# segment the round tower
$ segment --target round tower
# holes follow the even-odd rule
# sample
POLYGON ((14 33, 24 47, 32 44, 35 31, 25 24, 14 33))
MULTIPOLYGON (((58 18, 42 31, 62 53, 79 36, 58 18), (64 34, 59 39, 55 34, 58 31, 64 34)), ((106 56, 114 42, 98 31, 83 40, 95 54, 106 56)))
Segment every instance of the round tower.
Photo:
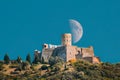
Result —
POLYGON ((43 45, 43 49, 47 49, 48 48, 48 44, 44 43, 43 45))
POLYGON ((70 37, 72 37, 70 33, 66 33, 62 35, 62 45, 67 46, 71 46, 72 38, 70 37))

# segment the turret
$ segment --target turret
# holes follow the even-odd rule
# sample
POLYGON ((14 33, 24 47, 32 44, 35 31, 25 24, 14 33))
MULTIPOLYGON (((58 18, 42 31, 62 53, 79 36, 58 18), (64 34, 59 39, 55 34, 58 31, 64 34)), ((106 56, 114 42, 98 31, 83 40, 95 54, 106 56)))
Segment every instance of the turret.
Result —
POLYGON ((70 37, 72 37, 70 33, 66 33, 62 35, 62 45, 65 46, 71 46, 72 42, 72 38, 70 37))
POLYGON ((47 49, 48 48, 48 44, 43 43, 45 44, 43 44, 43 49, 47 49))

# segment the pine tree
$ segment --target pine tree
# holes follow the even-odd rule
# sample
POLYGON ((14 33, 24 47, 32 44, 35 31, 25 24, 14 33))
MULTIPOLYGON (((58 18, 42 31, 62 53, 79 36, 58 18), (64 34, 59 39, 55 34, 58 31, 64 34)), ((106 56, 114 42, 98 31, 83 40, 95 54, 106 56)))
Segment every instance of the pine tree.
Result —
POLYGON ((22 60, 20 56, 18 56, 16 61, 19 63, 22 63, 22 60))
POLYGON ((9 54, 5 54, 4 59, 5 64, 9 64, 10 63, 10 59, 8 55, 9 54))
POLYGON ((29 52, 28 55, 26 57, 26 61, 28 61, 31 65, 31 58, 29 52))
POLYGON ((40 59, 39 56, 35 56, 34 60, 33 61, 34 64, 36 64, 40 63, 40 59))

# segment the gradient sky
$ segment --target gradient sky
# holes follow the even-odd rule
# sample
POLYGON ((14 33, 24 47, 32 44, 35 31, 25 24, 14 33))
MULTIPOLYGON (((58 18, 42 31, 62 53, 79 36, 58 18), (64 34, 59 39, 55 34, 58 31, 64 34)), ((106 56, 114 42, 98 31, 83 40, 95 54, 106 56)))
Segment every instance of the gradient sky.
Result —
POLYGON ((94 51, 96 56, 99 56, 102 61, 107 62, 112 62, 112 63, 116 62, 120 62, 120 0, 0 0, 0 59, 3 59, 4 53, 8 53, 11 59, 16 59, 18 55, 19 56, 21 56, 24 60, 27 54, 27 53, 31 53, 32 58, 33 56, 34 50, 37 49, 41 50, 41 46, 43 43, 60 44, 61 44, 61 34, 65 33, 66 32, 70 32, 69 22, 69 19, 74 19, 78 21, 82 24, 84 30, 84 34, 82 38, 78 43, 74 44, 75 45, 83 47, 87 47, 91 45, 93 46, 95 51, 94 51))

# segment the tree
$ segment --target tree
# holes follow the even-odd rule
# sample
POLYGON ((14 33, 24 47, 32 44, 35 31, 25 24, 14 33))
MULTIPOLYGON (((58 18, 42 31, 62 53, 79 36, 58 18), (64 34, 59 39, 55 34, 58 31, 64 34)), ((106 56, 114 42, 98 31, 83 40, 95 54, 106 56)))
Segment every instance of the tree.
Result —
POLYGON ((19 63, 22 63, 22 60, 20 56, 18 56, 16 61, 19 63))
POLYGON ((39 56, 35 56, 34 60, 33 61, 34 64, 38 64, 40 61, 40 60, 39 56))
POLYGON ((22 65, 22 69, 25 70, 30 69, 30 65, 28 61, 24 62, 20 65, 22 65))
POLYGON ((10 59, 8 55, 9 54, 5 54, 4 59, 5 64, 9 64, 10 63, 10 59))
POLYGON ((3 63, 0 63, 0 71, 3 70, 4 66, 3 68, 3 63))
POLYGON ((28 55, 26 57, 26 61, 28 61, 31 65, 31 58, 29 52, 28 55))
POLYGON ((57 72, 61 70, 61 66, 57 64, 53 66, 51 67, 53 67, 52 71, 57 72))

